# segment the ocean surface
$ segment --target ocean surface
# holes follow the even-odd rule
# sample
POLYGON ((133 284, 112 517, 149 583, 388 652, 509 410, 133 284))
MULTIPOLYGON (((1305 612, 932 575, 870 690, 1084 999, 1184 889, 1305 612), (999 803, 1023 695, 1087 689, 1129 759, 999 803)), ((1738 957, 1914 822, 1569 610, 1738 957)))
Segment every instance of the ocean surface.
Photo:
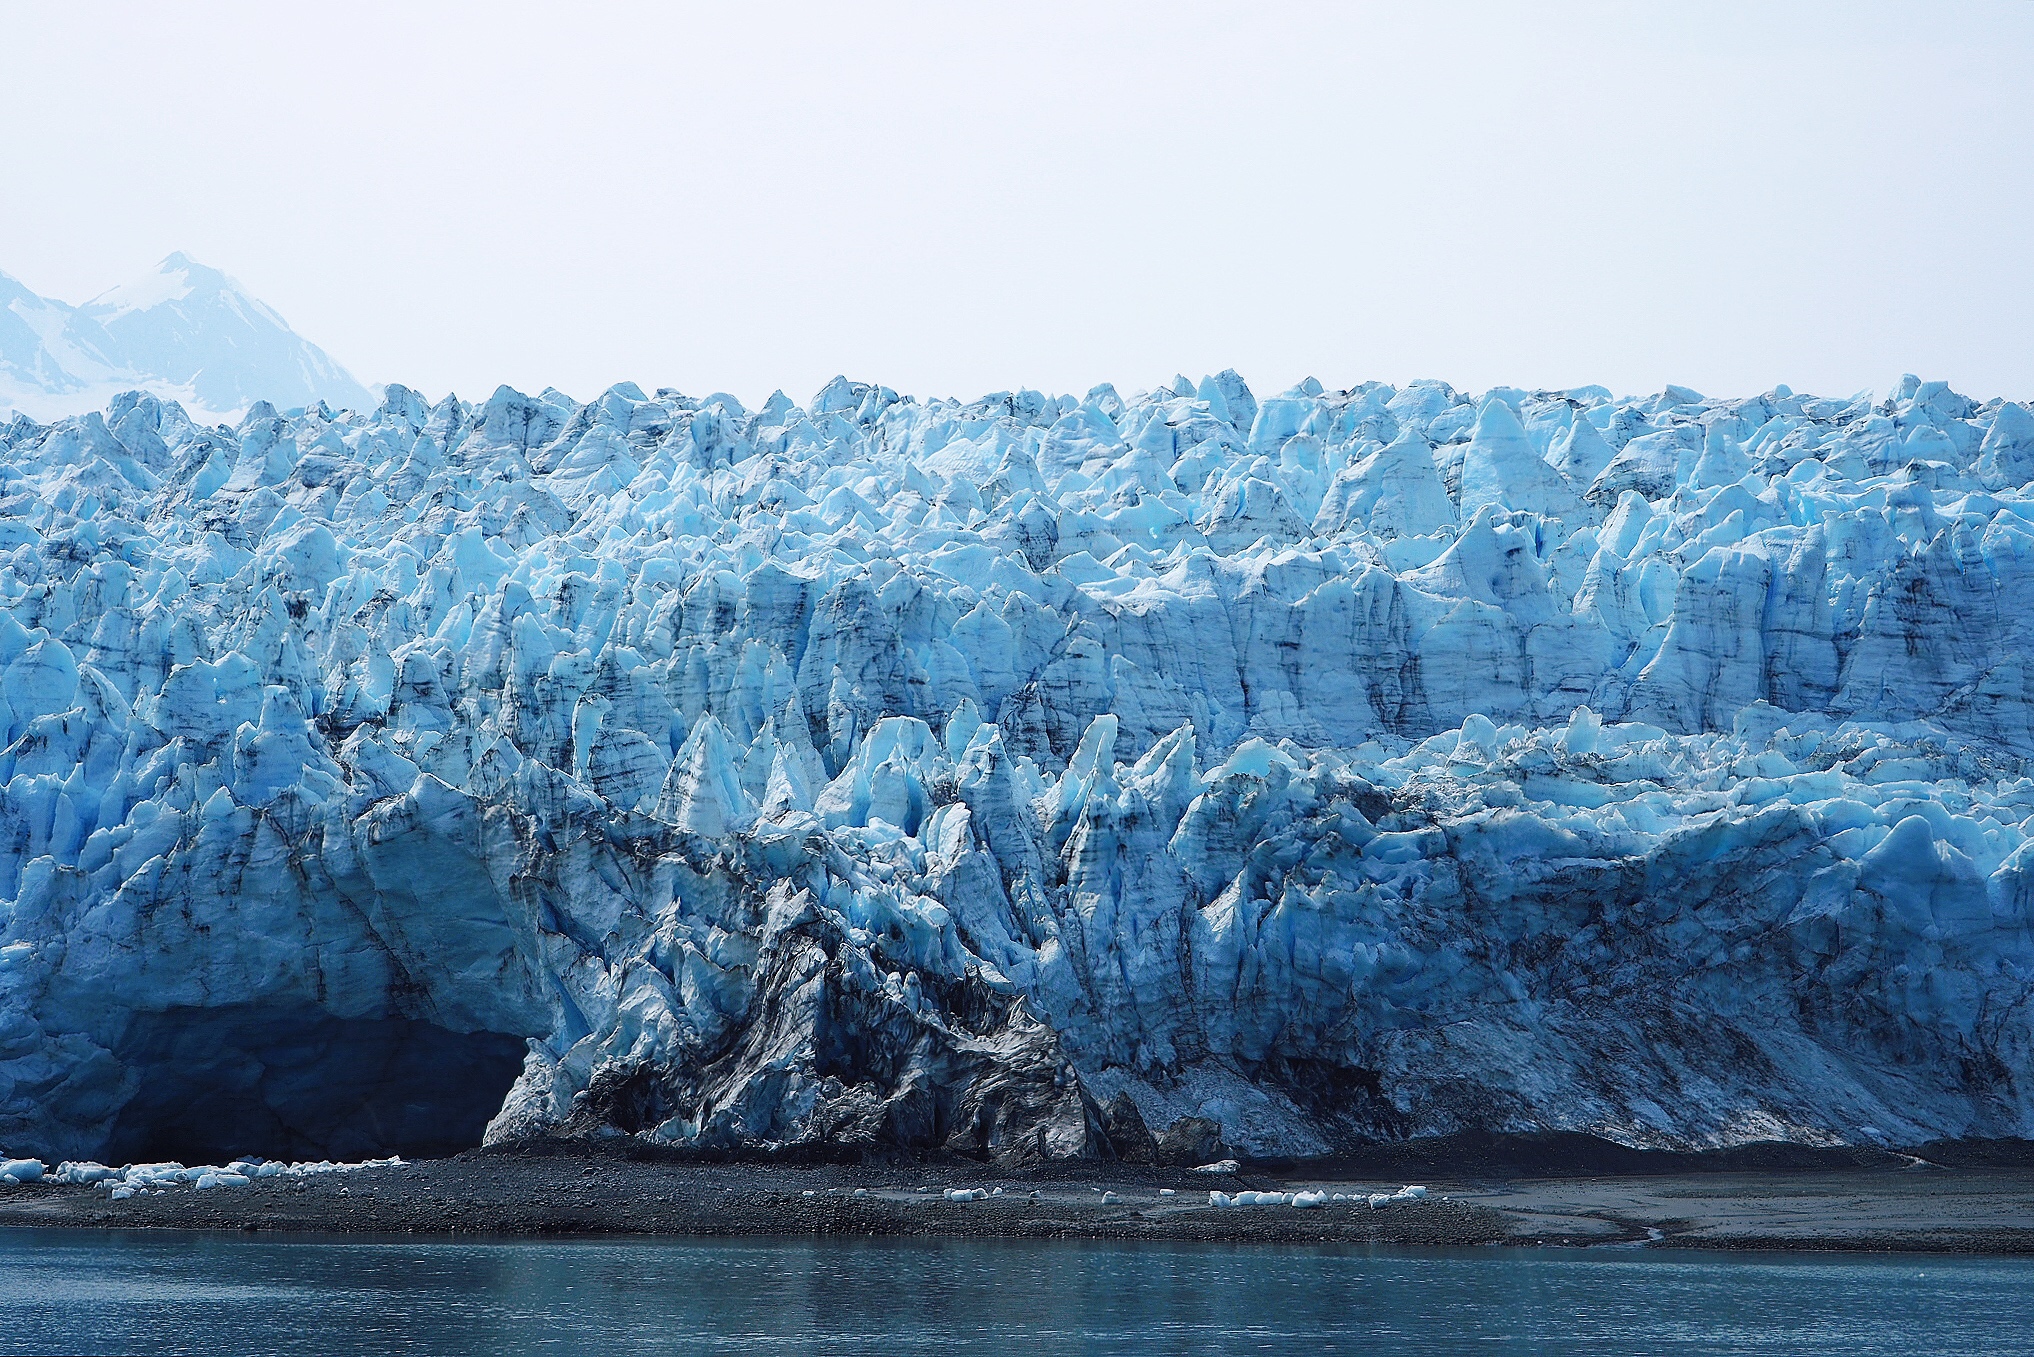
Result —
POLYGON ((2034 1259, 1692 1253, 1651 1249, 1423 1250, 942 1240, 436 1241, 0 1230, 0 1353, 872 1353, 1285 1353, 1900 1354, 2026 1353, 2034 1348, 2034 1259))

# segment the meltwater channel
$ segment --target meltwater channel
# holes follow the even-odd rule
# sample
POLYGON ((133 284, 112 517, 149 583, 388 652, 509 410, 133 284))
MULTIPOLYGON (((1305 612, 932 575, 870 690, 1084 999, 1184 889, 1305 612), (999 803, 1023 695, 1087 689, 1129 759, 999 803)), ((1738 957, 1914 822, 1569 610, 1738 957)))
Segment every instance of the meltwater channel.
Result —
POLYGON ((1113 1353, 1279 1352, 1717 1354, 1840 1352, 1856 1356, 2027 1352, 2034 1326, 2034 1259, 1533 1249, 1431 1251, 956 1240, 439 1242, 0 1230, 0 1353, 331 1353, 389 1353, 867 1353, 895 1357, 924 1352, 1113 1353))

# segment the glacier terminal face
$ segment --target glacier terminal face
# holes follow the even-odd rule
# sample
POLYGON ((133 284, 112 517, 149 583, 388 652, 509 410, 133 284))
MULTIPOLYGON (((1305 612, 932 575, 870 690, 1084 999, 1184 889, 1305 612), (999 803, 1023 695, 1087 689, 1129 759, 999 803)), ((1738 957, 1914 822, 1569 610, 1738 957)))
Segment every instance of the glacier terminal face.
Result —
POLYGON ((940 1150, 1013 1162, 1082 1155, 1320 1154, 1358 1142, 1463 1131, 1584 1130, 1633 1145, 1696 1147, 1762 1140, 1911 1145, 1946 1136, 2033 1136, 2034 414, 1909 379, 1884 400, 1493 390, 1474 400, 1438 382, 1256 395, 1229 373, 1140 395, 1004 393, 963 405, 836 379, 803 406, 617 386, 586 405, 552 391, 431 404, 396 386, 376 410, 254 411, 230 429, 140 394, 83 417, 0 429, 0 1147, 45 1158, 359 1157, 537 1136, 625 1136, 708 1151, 832 1154, 940 1150))

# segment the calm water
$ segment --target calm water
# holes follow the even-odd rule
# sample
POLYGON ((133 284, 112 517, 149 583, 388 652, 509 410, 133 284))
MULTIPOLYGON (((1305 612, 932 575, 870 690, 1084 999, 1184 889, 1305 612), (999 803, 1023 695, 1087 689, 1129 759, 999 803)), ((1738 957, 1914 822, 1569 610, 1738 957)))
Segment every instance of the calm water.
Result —
POLYGON ((1733 1256, 1640 1250, 1427 1251, 975 1241, 430 1242, 0 1231, 0 1353, 825 1353, 829 1354, 1247 1352, 1848 1354, 2026 1353, 2034 1348, 2034 1260, 1733 1256))

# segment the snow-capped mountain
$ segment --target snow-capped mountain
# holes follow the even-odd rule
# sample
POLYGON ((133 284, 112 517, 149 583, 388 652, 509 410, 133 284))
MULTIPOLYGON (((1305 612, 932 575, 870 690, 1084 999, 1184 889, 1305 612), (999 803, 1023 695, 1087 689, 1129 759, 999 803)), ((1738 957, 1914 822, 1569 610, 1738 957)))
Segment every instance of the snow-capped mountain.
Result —
POLYGON ((591 402, 502 390, 477 406, 391 387, 378 408, 200 426, 150 397, 0 438, 0 1147, 47 1157, 350 1156, 536 1135, 618 1135, 716 1150, 938 1149, 1000 1157, 1322 1151, 1367 1138, 1564 1128, 1662 1147, 1777 1139, 1899 1145, 2034 1131, 2034 414, 1910 379, 1884 400, 1493 390, 1474 400, 1438 382, 1256 395, 1232 372, 1135 396, 1004 393, 963 405, 837 379, 802 407, 615 387, 591 402))
POLYGON ((146 275, 77 307, 35 295, 13 278, 0 274, 0 403, 42 419, 102 407, 122 390, 140 389, 181 402, 196 415, 237 417, 259 399, 281 408, 305 407, 321 399, 338 408, 363 408, 374 404, 366 390, 319 348, 295 334, 284 320, 222 273, 175 252, 146 275))

